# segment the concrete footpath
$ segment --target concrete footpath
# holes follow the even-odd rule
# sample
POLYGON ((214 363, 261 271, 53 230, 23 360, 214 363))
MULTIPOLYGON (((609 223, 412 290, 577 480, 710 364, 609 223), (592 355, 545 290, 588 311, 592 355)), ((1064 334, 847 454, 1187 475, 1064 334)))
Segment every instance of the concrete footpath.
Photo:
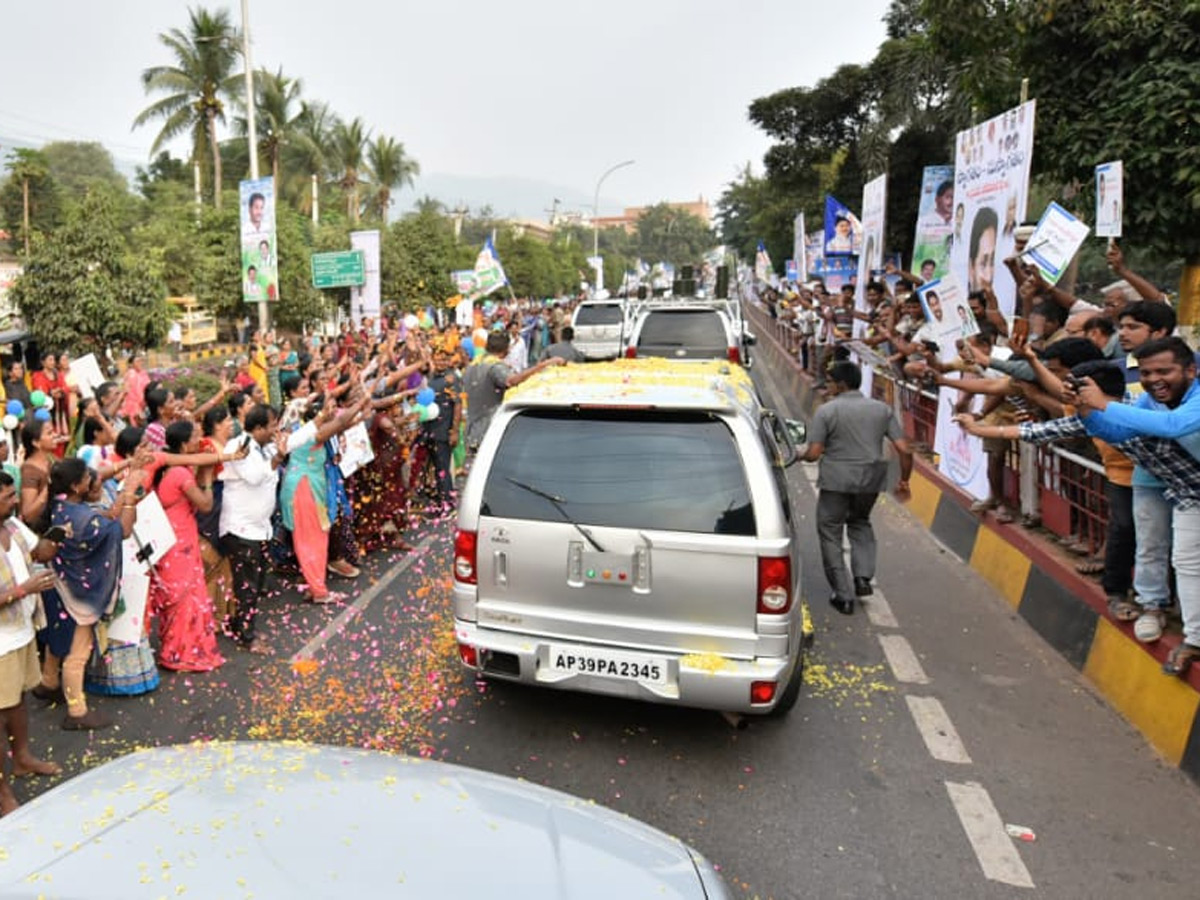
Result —
MULTIPOLYGON (((1106 599, 1098 583, 1079 575, 1048 541, 1016 525, 997 525, 991 517, 983 519, 968 510, 973 499, 942 477, 931 460, 918 456, 911 481, 910 512, 950 551, 1001 592, 1013 609, 1047 644, 1087 677, 1109 704, 1135 726, 1166 760, 1200 784, 1200 667, 1193 667, 1186 680, 1163 675, 1159 666, 1180 638, 1177 634, 1168 635, 1154 645, 1142 645, 1133 637, 1131 625, 1113 620, 1107 613, 1106 599)), ((756 364, 770 367, 776 382, 786 391, 787 415, 807 420, 819 402, 810 377, 775 336, 775 325, 764 311, 747 308, 757 339, 756 364)))

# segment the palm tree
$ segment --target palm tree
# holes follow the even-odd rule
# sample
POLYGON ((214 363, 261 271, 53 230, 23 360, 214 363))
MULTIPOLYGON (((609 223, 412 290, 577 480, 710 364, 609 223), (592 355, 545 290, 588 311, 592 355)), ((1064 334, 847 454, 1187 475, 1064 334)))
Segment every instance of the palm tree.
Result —
MULTIPOLYGON (((274 73, 264 69, 255 74, 255 85, 257 116, 257 134, 260 154, 269 160, 277 191, 281 185, 283 149, 295 140, 301 128, 304 106, 300 98, 302 86, 300 80, 285 76, 281 69, 274 73)), ((248 134, 248 120, 244 112, 235 120, 235 130, 244 139, 248 134)))
POLYGON ((387 213, 391 205, 391 193, 393 189, 407 185, 411 187, 414 183, 414 177, 421 172, 417 161, 406 155, 403 143, 381 135, 367 147, 367 166, 374 193, 369 203, 373 211, 386 225, 387 213))
POLYGON ((339 121, 335 125, 331 135, 333 154, 340 175, 339 184, 345 195, 347 206, 347 215, 352 223, 358 223, 360 213, 359 188, 362 181, 361 174, 364 166, 365 150, 371 134, 359 116, 349 123, 339 121))
POLYGON ((150 67, 142 72, 142 82, 146 92, 167 94, 142 111, 133 122, 136 128, 154 119, 165 120, 149 152, 154 155, 168 142, 179 135, 191 131, 193 138, 192 160, 197 161, 203 157, 203 144, 206 139, 211 153, 213 180, 214 206, 219 210, 221 195, 221 160, 216 126, 225 119, 225 100, 235 95, 240 74, 235 71, 240 54, 237 31, 232 24, 227 10, 212 12, 199 7, 189 11, 190 20, 187 32, 177 28, 159 36, 160 41, 175 57, 175 65, 150 67))
POLYGON ((49 171, 45 156, 40 151, 24 148, 14 149, 6 165, 12 178, 21 184, 23 208, 22 229, 25 254, 27 258, 30 253, 30 234, 31 230, 30 215, 31 206, 30 195, 30 186, 32 181, 39 181, 48 177, 49 171))
POLYGON ((294 139, 284 145, 284 161, 288 174, 283 190, 295 200, 301 213, 308 216, 312 210, 312 195, 309 187, 311 178, 315 175, 321 184, 326 184, 334 154, 333 149, 332 132, 336 119, 324 102, 302 102, 297 119, 294 139))

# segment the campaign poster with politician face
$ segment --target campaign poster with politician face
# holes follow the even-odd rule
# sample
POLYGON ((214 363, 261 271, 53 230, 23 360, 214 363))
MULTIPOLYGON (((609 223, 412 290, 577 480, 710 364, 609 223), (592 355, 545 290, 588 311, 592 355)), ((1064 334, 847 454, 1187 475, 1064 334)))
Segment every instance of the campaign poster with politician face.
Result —
POLYGON ((825 216, 824 222, 825 238, 824 252, 827 257, 835 256, 858 255, 861 246, 862 236, 862 227, 858 218, 843 204, 831 195, 826 195, 825 216))
POLYGON ((950 270, 969 292, 990 286, 996 294, 1001 311, 1007 316, 1013 315, 1017 286, 1002 261, 1014 252, 1016 227, 1025 220, 1033 140, 1036 101, 1030 101, 961 132, 956 137, 955 188, 950 270))
POLYGON ((951 243, 954 231, 954 166, 931 166, 924 169, 918 211, 911 270, 927 282, 943 276, 948 271, 951 243))
POLYGON ((275 213, 275 197, 273 177, 269 176, 261 179, 241 181, 239 187, 240 229, 241 235, 241 268, 243 301, 249 303, 277 300, 279 295, 275 213))
POLYGON ((1122 236, 1123 191, 1123 164, 1120 160, 1097 165, 1095 170, 1096 186, 1096 233, 1097 237, 1117 238, 1122 236))

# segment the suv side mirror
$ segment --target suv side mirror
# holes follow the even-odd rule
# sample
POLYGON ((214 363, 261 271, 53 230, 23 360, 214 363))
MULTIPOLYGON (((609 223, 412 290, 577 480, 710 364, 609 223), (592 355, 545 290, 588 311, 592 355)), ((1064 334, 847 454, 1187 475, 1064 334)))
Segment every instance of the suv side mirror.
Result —
POLYGON ((785 419, 784 425, 789 438, 794 444, 799 445, 806 443, 807 439, 807 434, 806 425, 803 421, 791 419, 785 419))
POLYGON ((756 335, 750 332, 743 332, 743 344, 747 346, 753 346, 757 344, 757 340, 756 335))
MULTIPOLYGON (((771 434, 778 450, 779 456, 777 464, 782 468, 790 467, 799 460, 797 445, 792 436, 792 420, 781 420, 774 411, 768 410, 763 414, 769 425, 771 434)), ((803 435, 803 423, 794 423, 799 425, 803 435)))

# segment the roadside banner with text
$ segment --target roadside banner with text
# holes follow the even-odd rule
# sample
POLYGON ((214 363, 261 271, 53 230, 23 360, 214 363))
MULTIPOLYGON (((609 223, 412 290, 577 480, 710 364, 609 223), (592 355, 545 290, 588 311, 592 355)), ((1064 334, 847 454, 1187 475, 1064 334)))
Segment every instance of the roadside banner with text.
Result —
POLYGON ((277 300, 279 291, 275 212, 275 196, 273 176, 258 179, 241 181, 239 185, 241 268, 243 302, 252 303, 277 300))
POLYGON ((1023 256, 1038 267, 1044 279, 1051 284, 1057 284, 1090 232, 1089 226, 1056 203, 1052 201, 1043 214, 1025 249, 1023 256))
POLYGON ((826 195, 825 202, 824 235, 825 241, 824 250, 825 256, 842 255, 856 255, 861 247, 862 227, 858 218, 843 204, 831 195, 826 195))
MULTIPOLYGON (((988 492, 986 460, 982 441, 969 435, 952 420, 960 396, 956 389, 944 386, 937 389, 938 401, 934 450, 938 455, 939 472, 977 499, 987 498, 988 492)), ((979 332, 979 327, 966 301, 966 294, 952 273, 922 286, 917 291, 926 319, 929 337, 937 346, 937 357, 943 362, 950 362, 959 355, 958 342, 979 332)), ((975 408, 981 407, 983 398, 979 397, 973 403, 975 408)), ((956 379, 962 376, 958 373, 950 373, 948 377, 956 379)))
POLYGON ((1025 220, 1033 142, 1036 101, 1032 100, 957 134, 956 143, 954 228, 951 237, 950 269, 969 292, 991 285, 1004 315, 1012 316, 1016 299, 1016 284, 1001 261, 1013 254, 1015 243, 1015 228, 1025 220))
POLYGON ((757 247, 754 271, 756 280, 763 283, 771 284, 775 276, 772 263, 768 252, 763 241, 759 240, 757 247))
POLYGON ((924 168, 918 212, 911 271, 926 281, 931 281, 944 275, 948 270, 952 237, 954 230, 954 166, 932 166, 924 168))
POLYGON ((856 289, 856 308, 866 313, 865 284, 881 273, 884 245, 887 175, 881 175, 864 185, 861 222, 863 239, 862 250, 858 258, 856 289))
POLYGON ((1117 238, 1122 236, 1123 187, 1123 164, 1120 160, 1097 165, 1095 170, 1096 186, 1096 236, 1106 238, 1117 238))
POLYGON ((378 325, 381 307, 380 250, 380 232, 376 230, 350 232, 350 240, 352 249, 363 251, 365 264, 365 282, 361 285, 351 287, 351 313, 355 325, 360 326, 364 318, 370 318, 378 325))
POLYGON ((792 259, 796 262, 797 271, 796 280, 800 282, 809 280, 806 247, 805 215, 802 211, 796 215, 793 225, 793 254, 792 259))

